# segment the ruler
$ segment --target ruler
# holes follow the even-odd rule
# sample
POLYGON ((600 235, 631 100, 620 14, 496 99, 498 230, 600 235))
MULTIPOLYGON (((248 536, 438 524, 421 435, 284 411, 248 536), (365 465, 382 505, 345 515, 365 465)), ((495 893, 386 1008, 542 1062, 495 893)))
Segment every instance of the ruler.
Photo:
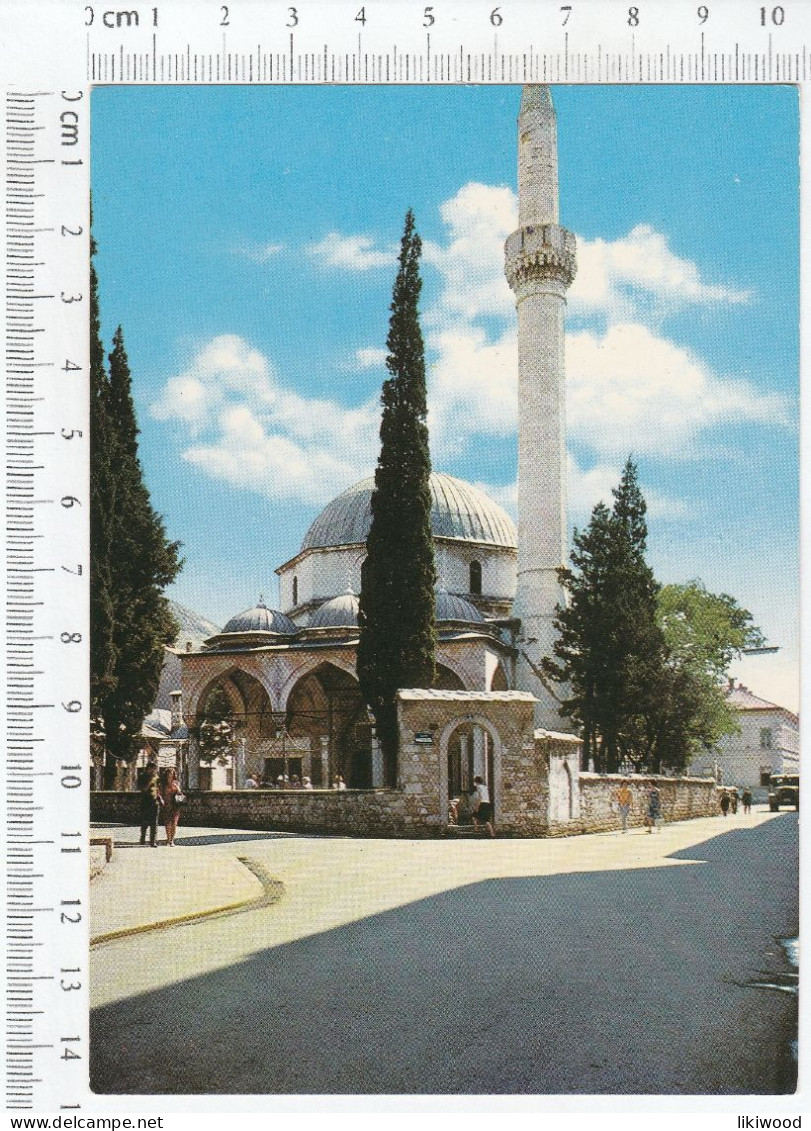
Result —
POLYGON ((800 83, 808 81, 811 5, 803 2, 640 0, 573 0, 568 5, 544 0, 365 0, 248 0, 114 4, 28 1, 5 4, 2 73, 7 76, 3 151, 4 355, 4 716, 5 729, 3 850, 8 878, 4 975, 8 1110, 79 1110, 93 1102, 87 1091, 88 707, 88 374, 89 94, 92 84, 478 83, 565 82, 606 83, 800 83))

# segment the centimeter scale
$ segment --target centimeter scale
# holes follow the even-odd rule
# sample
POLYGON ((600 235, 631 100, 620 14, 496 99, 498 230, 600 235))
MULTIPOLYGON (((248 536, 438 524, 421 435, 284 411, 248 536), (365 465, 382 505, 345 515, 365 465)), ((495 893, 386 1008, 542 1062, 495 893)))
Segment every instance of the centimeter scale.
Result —
POLYGON ((4 327, 5 477, 4 760, 6 899, 6 1102, 8 1110, 76 1111, 94 1103, 87 1089, 88 738, 88 313, 90 88, 97 83, 457 83, 600 82, 646 83, 805 82, 808 77, 811 6, 792 0, 782 3, 652 0, 575 0, 568 4, 538 0, 437 0, 432 4, 407 0, 289 0, 138 4, 120 8, 66 1, 56 5, 28 1, 5 5, 2 71, 7 77, 3 152, 5 283, 4 327))

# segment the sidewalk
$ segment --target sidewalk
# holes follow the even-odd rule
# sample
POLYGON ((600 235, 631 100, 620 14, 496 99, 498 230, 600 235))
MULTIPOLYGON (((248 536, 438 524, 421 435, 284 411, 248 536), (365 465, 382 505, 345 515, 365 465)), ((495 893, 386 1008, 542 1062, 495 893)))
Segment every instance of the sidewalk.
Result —
POLYGON ((113 937, 153 929, 158 926, 231 908, 254 900, 262 896, 264 890, 260 881, 238 858, 238 851, 219 851, 208 846, 184 846, 180 840, 172 850, 164 844, 155 849, 137 844, 137 829, 112 827, 108 829, 94 829, 94 835, 111 835, 115 843, 113 858, 102 873, 92 881, 90 907, 90 945, 113 937))

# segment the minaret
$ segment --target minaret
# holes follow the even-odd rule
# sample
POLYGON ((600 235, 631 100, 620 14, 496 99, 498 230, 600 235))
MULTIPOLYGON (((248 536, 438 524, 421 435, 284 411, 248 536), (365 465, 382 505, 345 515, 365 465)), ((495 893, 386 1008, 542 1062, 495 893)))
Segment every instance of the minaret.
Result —
POLYGON ((515 295, 518 315, 518 488, 519 522, 517 587, 513 614, 520 619, 516 686, 537 696, 536 725, 553 730, 569 729, 567 721, 558 714, 557 701, 537 675, 542 657, 551 655, 555 634, 553 623, 556 606, 565 600, 555 571, 567 562, 567 472, 565 408, 564 316, 567 290, 576 272, 576 244, 574 235, 559 225, 556 119, 549 86, 524 86, 518 121, 519 143, 518 167, 519 229, 508 238, 505 248, 505 274, 515 295))

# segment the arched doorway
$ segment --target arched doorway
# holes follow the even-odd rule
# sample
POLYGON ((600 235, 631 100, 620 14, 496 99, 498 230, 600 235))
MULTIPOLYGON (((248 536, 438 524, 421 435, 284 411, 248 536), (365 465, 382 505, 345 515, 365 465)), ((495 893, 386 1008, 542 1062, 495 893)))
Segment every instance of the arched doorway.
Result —
POLYGON ((294 685, 287 699, 286 728, 291 739, 309 738, 312 753, 311 762, 313 785, 326 789, 333 784, 336 775, 340 773, 349 788, 372 788, 371 760, 372 731, 366 707, 361 697, 357 681, 351 674, 329 663, 324 663, 303 677, 294 685))
POLYGON ((496 769, 494 736, 488 727, 475 720, 464 720, 453 725, 441 747, 445 752, 444 790, 440 789, 440 795, 444 795, 449 812, 454 812, 458 825, 463 826, 472 824, 471 812, 474 805, 474 778, 481 776, 488 788, 496 820, 496 769))

